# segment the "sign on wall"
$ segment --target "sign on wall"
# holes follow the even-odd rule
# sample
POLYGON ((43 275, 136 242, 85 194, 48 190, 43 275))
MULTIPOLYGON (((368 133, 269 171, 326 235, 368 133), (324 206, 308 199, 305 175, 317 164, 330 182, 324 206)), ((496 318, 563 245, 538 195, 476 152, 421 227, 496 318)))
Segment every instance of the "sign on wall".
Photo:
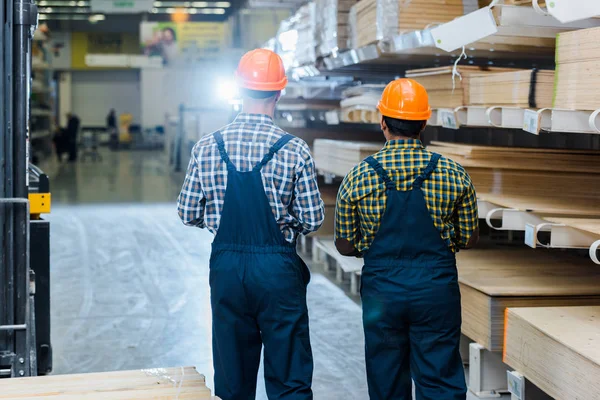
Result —
POLYGON ((192 64, 217 55, 227 46, 227 27, 226 23, 208 22, 188 22, 178 23, 168 22, 164 23, 154 22, 141 22, 140 27, 141 52, 147 56, 161 56, 165 65, 182 64, 192 64))

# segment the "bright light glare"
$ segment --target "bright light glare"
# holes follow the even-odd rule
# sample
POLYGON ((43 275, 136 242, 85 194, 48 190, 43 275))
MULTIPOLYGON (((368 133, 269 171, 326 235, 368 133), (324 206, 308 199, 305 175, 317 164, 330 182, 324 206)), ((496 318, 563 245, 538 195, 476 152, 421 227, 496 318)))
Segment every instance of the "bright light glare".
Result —
POLYGON ((217 89, 217 95, 219 99, 224 100, 230 101, 238 97, 238 88, 233 80, 228 80, 222 79, 217 82, 216 91, 217 89))
POLYGON ((231 6, 231 3, 226 1, 222 1, 224 2, 217 2, 213 4, 214 7, 227 8, 231 6))
POLYGON ((91 15, 89 18, 89 22, 94 23, 101 21, 103 21, 106 19, 105 15, 101 14, 97 14, 95 15, 91 15))

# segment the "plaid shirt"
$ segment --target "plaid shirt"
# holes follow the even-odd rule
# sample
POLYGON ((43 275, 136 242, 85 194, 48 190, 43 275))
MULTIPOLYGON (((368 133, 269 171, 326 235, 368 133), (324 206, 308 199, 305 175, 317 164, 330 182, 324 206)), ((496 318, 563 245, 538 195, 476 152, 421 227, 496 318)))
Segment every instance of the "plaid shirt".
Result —
MULTIPOLYGON (((294 138, 274 155, 273 159, 261 169, 261 173, 266 194, 276 220, 287 241, 293 242, 299 233, 306 234, 315 231, 322 225, 324 218, 324 207, 317 184, 314 162, 307 144, 299 138, 294 138)), ((217 233, 224 201, 227 182, 227 168, 220 156, 213 134, 204 137, 194 146, 184 183, 178 199, 178 213, 184 224, 209 229, 213 234, 217 233)), ((231 160, 239 171, 248 171, 258 164, 269 150, 285 132, 273 124, 272 119, 266 115, 241 113, 237 116, 234 122, 221 129, 227 151, 231 160)))
MULTIPOLYGON (((476 193, 470 178, 462 166, 442 156, 436 169, 429 179, 423 183, 422 190, 434 224, 451 250, 455 252, 467 244, 473 232, 478 226, 478 215, 476 193)), ((335 237, 347 239, 361 252, 367 251, 376 236, 386 205, 387 196, 384 184, 374 170, 366 162, 362 162, 346 176, 339 190, 336 210, 335 237)), ((421 142, 415 139, 389 141, 381 151, 373 156, 379 161, 395 183, 398 190, 410 190, 415 179, 424 169, 430 160, 432 153, 426 151, 421 142)))

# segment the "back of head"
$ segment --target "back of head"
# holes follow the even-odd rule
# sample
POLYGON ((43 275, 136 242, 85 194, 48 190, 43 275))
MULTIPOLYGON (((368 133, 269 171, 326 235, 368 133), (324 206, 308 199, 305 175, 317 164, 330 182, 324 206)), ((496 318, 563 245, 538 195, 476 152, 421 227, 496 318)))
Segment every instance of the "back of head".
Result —
POLYGON ((411 79, 402 78, 390 82, 383 91, 381 99, 378 105, 378 109, 382 115, 383 121, 387 127, 390 135, 417 138, 426 125, 427 120, 431 117, 431 109, 429 105, 427 92, 425 88, 417 82, 411 79))

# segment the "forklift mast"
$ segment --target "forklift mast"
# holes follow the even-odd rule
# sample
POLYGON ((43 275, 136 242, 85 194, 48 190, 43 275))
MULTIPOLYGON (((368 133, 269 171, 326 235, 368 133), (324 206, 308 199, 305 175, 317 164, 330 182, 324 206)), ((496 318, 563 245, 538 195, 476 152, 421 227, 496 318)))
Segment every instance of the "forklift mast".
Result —
POLYGON ((0 354, 0 377, 36 376, 37 371, 35 305, 34 307, 35 278, 30 266, 30 206, 28 198, 29 134, 31 71, 31 44, 34 30, 37 24, 37 6, 30 0, 4 0, 0 7, 3 26, 0 35, 2 46, 1 80, 0 147, 0 354))

